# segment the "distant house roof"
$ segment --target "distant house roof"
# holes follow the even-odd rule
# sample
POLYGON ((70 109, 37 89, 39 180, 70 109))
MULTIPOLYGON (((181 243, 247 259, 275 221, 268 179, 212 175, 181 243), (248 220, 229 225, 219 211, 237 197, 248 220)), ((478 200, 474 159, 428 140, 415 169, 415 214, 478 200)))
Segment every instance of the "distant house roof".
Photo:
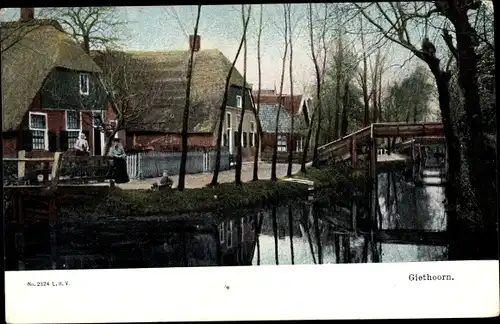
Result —
MULTIPOLYGON (((157 104, 148 107, 148 111, 132 122, 126 122, 127 131, 145 131, 169 133, 177 133, 181 132, 187 82, 186 78, 190 51, 186 50, 179 50, 175 51, 127 51, 126 54, 143 63, 145 69, 150 75, 150 82, 135 85, 138 92, 141 88, 154 86, 163 88, 161 100, 157 100, 157 104)), ((226 78, 232 64, 218 49, 213 50, 202 50, 195 53, 191 89, 191 99, 188 132, 193 133, 210 133, 214 132, 218 123, 220 106, 223 100, 226 78)), ((241 86, 243 82, 243 76, 234 68, 229 82, 233 85, 241 86)), ((247 82, 247 88, 251 88, 247 82)))
POLYGON ((2 95, 2 131, 10 131, 18 129, 26 113, 49 73, 56 67, 85 72, 102 72, 99 67, 72 38, 62 31, 61 25, 52 20, 41 20, 35 19, 27 22, 8 22, 0 23, 1 65, 2 95))
MULTIPOLYGON (((266 133, 274 133, 276 129, 276 118, 278 110, 278 104, 261 104, 259 111, 259 115, 262 131, 266 133)), ((280 112, 278 128, 278 133, 286 133, 290 131, 291 125, 291 118, 290 113, 281 106, 280 108, 280 112)))
MULTIPOLYGON (((292 96, 287 94, 282 95, 284 103, 285 108, 288 112, 292 112, 296 114, 300 111, 301 105, 307 104, 303 101, 304 97, 303 95, 296 95, 292 96)), ((273 90, 265 90, 261 91, 260 98, 260 104, 278 104, 279 100, 279 95, 273 90)), ((257 105, 257 91, 253 91, 253 95, 257 105)))

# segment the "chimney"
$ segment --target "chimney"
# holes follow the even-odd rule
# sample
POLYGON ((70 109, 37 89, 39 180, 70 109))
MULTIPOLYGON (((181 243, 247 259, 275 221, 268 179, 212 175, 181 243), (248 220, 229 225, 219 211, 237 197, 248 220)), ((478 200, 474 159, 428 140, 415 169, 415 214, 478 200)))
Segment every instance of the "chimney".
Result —
POLYGON ((34 8, 20 8, 20 21, 25 22, 30 21, 34 19, 34 8))
POLYGON ((194 52, 198 52, 200 49, 200 35, 197 35, 195 40, 195 38, 194 35, 190 35, 189 38, 189 48, 190 50, 194 50, 194 52))

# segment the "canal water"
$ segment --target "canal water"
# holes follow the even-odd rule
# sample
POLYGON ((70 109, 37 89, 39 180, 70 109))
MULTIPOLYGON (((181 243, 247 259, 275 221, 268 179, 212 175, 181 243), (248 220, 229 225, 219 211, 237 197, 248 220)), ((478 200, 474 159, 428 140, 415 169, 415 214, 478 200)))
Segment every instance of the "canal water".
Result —
POLYGON ((194 215, 200 225, 173 227, 160 219, 153 220, 131 221, 116 225, 111 222, 105 225, 82 223, 66 224, 51 232, 43 229, 23 229, 23 234, 18 233, 11 240, 13 248, 7 252, 8 270, 126 268, 192 266, 278 265, 386 262, 439 261, 447 259, 447 242, 436 238, 446 231, 447 226, 443 203, 444 191, 442 186, 417 186, 405 181, 404 172, 392 171, 378 174, 378 197, 377 228, 370 226, 368 204, 357 203, 353 198, 348 201, 333 199, 326 202, 316 202, 310 197, 287 205, 273 206, 263 209, 240 210, 224 216, 209 213, 194 215))

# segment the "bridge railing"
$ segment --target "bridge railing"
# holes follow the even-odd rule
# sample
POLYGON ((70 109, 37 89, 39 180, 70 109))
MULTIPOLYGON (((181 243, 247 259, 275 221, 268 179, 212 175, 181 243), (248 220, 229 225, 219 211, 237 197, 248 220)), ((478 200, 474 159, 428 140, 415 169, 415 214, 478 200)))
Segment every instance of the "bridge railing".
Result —
POLYGON ((3 159, 3 163, 9 167, 4 169, 4 187, 29 185, 30 186, 56 186, 60 183, 64 182, 68 183, 86 181, 93 181, 102 182, 108 178, 113 169, 108 156, 72 156, 64 152, 55 152, 53 157, 26 157, 25 151, 18 151, 18 157, 12 158, 7 157, 3 159))

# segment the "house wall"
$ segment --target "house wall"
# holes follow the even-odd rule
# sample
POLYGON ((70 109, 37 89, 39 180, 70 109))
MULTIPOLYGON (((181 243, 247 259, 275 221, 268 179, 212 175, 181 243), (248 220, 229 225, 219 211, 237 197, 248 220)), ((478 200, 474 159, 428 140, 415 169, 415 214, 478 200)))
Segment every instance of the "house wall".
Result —
MULTIPOLYGON (((242 129, 243 135, 247 134, 247 140, 242 139, 242 159, 247 160, 252 159, 256 148, 255 145, 255 139, 257 135, 257 127, 256 120, 254 112, 250 109, 246 109, 244 115, 242 129), (254 139, 252 142, 249 138, 250 134, 254 134, 254 139), (251 123, 253 123, 254 127, 253 133, 251 127, 251 123)), ((228 143, 224 137, 223 142, 224 146, 229 147, 229 143, 233 145, 229 150, 234 154, 236 154, 236 141, 235 136, 237 136, 236 132, 237 132, 241 116, 242 109, 230 106, 229 106, 226 109, 226 113, 224 121, 225 126, 222 130, 227 131, 228 119, 228 112, 231 117, 231 127, 232 139, 228 143)))
MULTIPOLYGON (((65 149, 67 145, 62 143, 62 134, 66 129, 66 110, 60 101, 57 108, 48 106, 52 102, 43 99, 43 89, 35 97, 28 112, 24 116, 20 125, 19 131, 6 134, 4 132, 3 147, 3 152, 4 156, 16 156, 18 150, 24 150, 28 151, 26 155, 32 157, 43 157, 52 156, 53 152, 65 149), (47 128, 47 137, 49 150, 38 150, 30 149, 29 140, 29 120, 30 112, 37 112, 46 114, 47 128)), ((81 115, 81 126, 82 132, 86 134, 89 144, 91 152, 93 152, 94 132, 92 125, 92 111, 83 111, 81 115)), ((70 103, 68 106, 70 109, 76 107, 70 103)), ((107 107, 108 111, 111 108, 107 107)), ((106 107, 105 105, 100 107, 106 107)))
POLYGON ((89 79, 89 95, 84 95, 80 94, 80 72, 59 68, 55 68, 48 76, 41 90, 41 106, 45 108, 56 109, 69 109, 78 110, 83 108, 91 110, 100 110, 107 105, 107 95, 106 91, 95 74, 87 73, 83 73, 88 75, 89 79))
MULTIPOLYGON (((241 95, 242 87, 237 85, 231 85, 228 92, 228 97, 226 105, 228 106, 237 107, 237 101, 236 99, 238 95, 241 95)), ((245 109, 251 110, 252 109, 252 105, 250 91, 246 91, 245 94, 244 103, 245 109)))
MULTIPOLYGON (((264 152, 268 151, 272 151, 274 146, 276 136, 275 133, 269 133, 265 132, 264 134, 263 132, 262 143, 262 151, 264 152)), ((301 139, 304 141, 305 136, 297 135, 293 137, 291 142, 291 148, 288 142, 289 133, 280 133, 280 135, 286 136, 287 140, 287 151, 291 150, 295 151, 297 150, 297 146, 301 144, 302 143, 298 143, 298 140, 301 139)))

